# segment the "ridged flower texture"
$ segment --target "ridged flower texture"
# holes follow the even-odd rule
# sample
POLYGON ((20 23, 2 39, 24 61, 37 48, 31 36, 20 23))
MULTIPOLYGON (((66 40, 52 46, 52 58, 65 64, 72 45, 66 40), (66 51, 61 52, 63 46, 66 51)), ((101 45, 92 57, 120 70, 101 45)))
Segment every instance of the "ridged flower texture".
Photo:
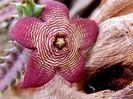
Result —
POLYGON ((24 78, 21 86, 22 88, 39 87, 49 82, 56 74, 60 75, 66 80, 71 83, 75 82, 80 78, 84 71, 86 62, 84 55, 82 52, 86 50, 92 46, 95 42, 97 38, 98 32, 98 28, 95 22, 95 21, 87 19, 77 18, 70 19, 69 16, 69 12, 67 7, 63 4, 56 1, 49 1, 45 2, 45 8, 42 12, 40 16, 36 17, 29 17, 31 16, 21 18, 17 21, 15 25, 11 28, 10 33, 11 38, 19 43, 24 47, 32 50, 32 52, 27 65, 24 78))

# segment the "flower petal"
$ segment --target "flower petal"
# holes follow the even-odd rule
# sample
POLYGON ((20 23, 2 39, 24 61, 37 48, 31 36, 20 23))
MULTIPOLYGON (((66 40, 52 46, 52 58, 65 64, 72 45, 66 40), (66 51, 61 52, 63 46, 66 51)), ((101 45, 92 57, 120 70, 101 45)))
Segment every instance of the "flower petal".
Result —
POLYGON ((81 49, 86 49, 95 43, 97 38, 98 32, 98 28, 96 23, 95 22, 95 21, 87 19, 81 19, 77 18, 79 19, 75 19, 71 21, 74 26, 76 26, 77 30, 79 30, 80 34, 80 35, 75 32, 78 37, 77 36, 77 40, 81 40, 79 41, 80 43, 80 49, 83 50, 81 49))
POLYGON ((19 19, 15 25, 10 31, 10 34, 11 38, 15 40, 19 43, 24 47, 32 49, 36 48, 35 47, 35 38, 37 37, 38 29, 40 27, 41 21, 39 19, 32 17, 27 17, 19 19))
POLYGON ((55 1, 47 1, 45 2, 44 0, 44 5, 46 5, 46 8, 45 6, 43 13, 42 11, 42 16, 41 14, 39 18, 44 21, 46 21, 51 18, 60 17, 62 18, 63 16, 68 17, 69 16, 69 12, 67 7, 63 4, 59 2, 55 1))
POLYGON ((62 65, 58 72, 59 72, 60 75, 66 80, 72 83, 78 80, 82 75, 85 69, 85 59, 83 57, 83 55, 82 57, 79 53, 79 55, 75 56, 74 60, 69 60, 68 58, 69 62, 67 63, 62 64, 62 65))
POLYGON ((22 83, 20 87, 23 88, 38 87, 39 87, 45 84, 52 79, 55 73, 54 68, 51 66, 46 66, 44 63, 42 57, 40 60, 40 54, 39 56, 37 52, 33 52, 28 63, 28 65, 26 69, 26 72, 24 77, 24 81, 22 83))

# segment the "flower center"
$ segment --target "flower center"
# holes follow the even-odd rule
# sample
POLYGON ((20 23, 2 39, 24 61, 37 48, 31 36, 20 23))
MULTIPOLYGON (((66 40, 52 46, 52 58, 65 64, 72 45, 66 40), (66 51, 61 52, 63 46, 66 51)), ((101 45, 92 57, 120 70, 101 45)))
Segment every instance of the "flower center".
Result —
POLYGON ((63 48, 66 44, 65 35, 59 34, 55 36, 55 39, 53 45, 54 43, 54 46, 60 50, 64 49, 63 48))

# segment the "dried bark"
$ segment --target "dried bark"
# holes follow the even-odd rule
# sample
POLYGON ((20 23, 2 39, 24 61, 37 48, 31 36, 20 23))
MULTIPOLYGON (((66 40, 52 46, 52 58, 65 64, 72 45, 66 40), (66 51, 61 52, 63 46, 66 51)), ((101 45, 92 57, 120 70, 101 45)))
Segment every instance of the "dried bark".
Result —
MULTIPOLYGON (((91 50, 87 56, 89 56, 88 59, 87 66, 86 64, 88 76, 89 79, 88 80, 98 72, 115 65, 116 64, 120 64, 124 69, 123 74, 120 76, 126 80, 131 80, 126 84, 128 85, 133 79, 133 63, 132 59, 133 55, 133 25, 133 18, 132 20, 133 14, 129 14, 129 15, 118 17, 110 19, 100 24, 99 27, 100 32, 96 43, 92 50, 91 50), (123 75, 125 76, 122 76, 123 75)), ((117 93, 125 95, 126 93, 125 97, 127 95, 125 89, 121 90, 123 91, 119 91, 115 93, 116 95, 114 96, 119 97, 117 93)), ((118 81, 116 79, 116 81, 118 85, 117 87, 120 87, 119 83, 123 81, 122 80, 118 81)), ((133 90, 130 90, 131 93, 133 91, 133 90)), ((123 87, 125 87, 124 85, 123 87)), ((132 88, 131 86, 130 88, 132 88)), ((131 95, 133 94, 129 94, 131 95)))
POLYGON ((125 15, 130 13, 133 12, 132 8, 133 10, 132 4, 133 6, 133 0, 110 0, 112 1, 108 0, 104 1, 106 0, 102 0, 101 5, 97 8, 93 12, 90 17, 91 19, 95 19, 98 23, 100 23, 112 17, 121 15, 125 15))
MULTIPOLYGON (((92 50, 88 52, 87 58, 88 56, 88 61, 86 66, 88 69, 89 70, 89 68, 93 68, 93 71, 99 70, 97 69, 103 68, 103 69, 118 63, 121 63, 123 65, 131 65, 133 63, 132 59, 133 51, 133 44, 132 46, 133 40, 133 28, 132 30, 133 21, 132 16, 133 18, 133 14, 128 14, 130 15, 127 15, 110 19, 109 19, 105 21, 99 25, 99 32, 100 30, 97 41, 92 50)), ((92 71, 88 71, 88 73, 92 72, 92 71)))

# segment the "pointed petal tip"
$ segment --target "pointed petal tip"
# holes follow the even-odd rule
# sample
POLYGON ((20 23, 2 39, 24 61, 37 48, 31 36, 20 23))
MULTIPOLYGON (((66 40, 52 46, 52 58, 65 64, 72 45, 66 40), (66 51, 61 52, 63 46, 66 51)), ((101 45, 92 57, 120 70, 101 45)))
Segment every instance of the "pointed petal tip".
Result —
POLYGON ((80 49, 83 50, 84 49, 88 49, 90 47, 96 42, 98 34, 98 29, 99 31, 97 23, 93 20, 78 18, 73 20, 72 19, 72 23, 76 26, 80 33, 81 34, 77 36, 80 36, 77 38, 81 38, 81 42, 80 40, 81 43, 78 45, 80 45, 80 49))
POLYGON ((69 11, 67 7, 67 6, 60 2, 56 1, 51 1, 47 0, 49 1, 45 0, 47 1, 43 0, 45 1, 41 4, 47 5, 45 7, 45 9, 40 16, 39 16, 42 21, 47 21, 51 16, 56 17, 60 16, 69 18, 69 11))
POLYGON ((33 52, 31 55, 31 56, 28 63, 27 68, 25 72, 25 75, 23 81, 20 86, 20 87, 25 89, 26 88, 32 88, 39 87, 45 84, 51 80, 54 76, 55 75, 55 71, 50 67, 52 66, 46 66, 43 64, 42 63, 44 61, 43 59, 43 61, 42 60, 38 60, 36 56, 38 56, 38 53, 37 52, 33 52), (42 62, 39 62, 41 61, 42 61, 42 62))
POLYGON ((34 38, 34 35, 36 35, 38 29, 37 29, 39 24, 41 24, 40 20, 34 17, 25 17, 20 19, 16 22, 16 23, 10 30, 10 37, 14 40, 15 40, 24 47, 31 49, 29 48, 35 48, 35 44, 34 40, 33 36, 34 38), (33 31, 35 32, 30 32, 33 31))

